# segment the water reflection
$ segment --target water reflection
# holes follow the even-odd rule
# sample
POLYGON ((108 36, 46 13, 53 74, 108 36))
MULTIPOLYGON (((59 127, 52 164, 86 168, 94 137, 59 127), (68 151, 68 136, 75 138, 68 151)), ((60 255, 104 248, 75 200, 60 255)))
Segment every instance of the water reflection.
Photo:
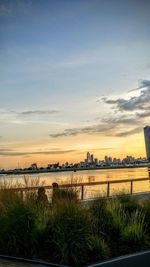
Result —
POLYGON ((95 176, 89 176, 87 177, 88 179, 89 184, 90 183, 95 181, 95 176))
MULTIPOLYGON (((52 185, 53 181, 59 184, 88 182, 90 183, 98 181, 103 181, 120 180, 125 179, 130 180, 128 179, 146 178, 150 177, 150 169, 146 168, 127 168, 125 169, 121 169, 89 170, 85 171, 69 172, 45 173, 41 174, 36 174, 28 175, 29 180, 31 180, 31 184, 33 183, 32 182, 35 178, 40 179, 40 183, 42 183, 45 185, 52 185)), ((140 182, 140 181, 135 183, 134 188, 134 192, 145 191, 149 191, 149 185, 150 185, 149 181, 140 182)), ((14 184, 18 181, 19 184, 23 183, 24 177, 24 175, 5 175, 5 177, 7 181, 11 181, 12 184, 14 184)), ((128 188, 129 184, 127 182, 126 184, 119 185, 121 184, 112 185, 112 191, 115 190, 129 190, 128 188)), ((94 194, 91 192, 97 193, 95 192, 101 188, 101 192, 106 190, 105 186, 101 187, 100 186, 98 187, 93 187, 95 188, 90 187, 86 189, 89 193, 87 194, 94 194)), ((4 175, 0 175, 0 180, 4 178, 4 175)))

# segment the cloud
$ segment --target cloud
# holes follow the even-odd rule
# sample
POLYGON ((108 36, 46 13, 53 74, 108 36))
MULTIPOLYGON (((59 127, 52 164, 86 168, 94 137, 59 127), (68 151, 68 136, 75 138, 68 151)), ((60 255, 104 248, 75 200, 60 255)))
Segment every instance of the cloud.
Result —
POLYGON ((86 127, 65 129, 64 132, 53 134, 48 135, 52 138, 67 137, 72 136, 76 136, 82 134, 93 135, 97 134, 101 135, 119 137, 124 137, 142 132, 144 125, 140 119, 139 116, 139 114, 132 118, 125 118, 121 117, 115 118, 111 118, 103 119, 103 123, 98 124, 86 127), (127 131, 126 132, 127 127, 131 129, 127 131))
MULTIPOLYGON (((101 134, 107 136, 125 137, 126 136, 137 133, 141 131, 142 131, 142 126, 135 127, 134 128, 135 120, 134 118, 130 119, 116 118, 118 119, 109 118, 105 120, 102 120, 106 122, 104 123, 98 124, 87 127, 76 128, 72 129, 65 129, 64 132, 53 134, 48 135, 53 138, 65 137, 72 136, 76 136, 82 134, 86 134, 90 135, 101 134), (131 130, 127 131, 120 132, 120 128, 121 129, 129 124, 130 124, 131 130)), ((140 121, 136 123, 140 125, 141 125, 140 121)))
MULTIPOLYGON (((65 129, 64 132, 53 134, 48 135, 53 138, 55 138, 67 136, 76 136, 80 134, 90 134, 88 135, 100 133, 102 134, 103 132, 103 134, 110 130, 110 126, 111 125, 109 125, 105 123, 106 124, 98 124, 90 126, 77 128, 73 128, 65 129)), ((113 128, 113 124, 111 127, 112 128, 113 128)))
POLYGON ((139 87, 138 87, 134 89, 129 90, 129 92, 131 92, 139 90, 146 87, 150 87, 150 80, 141 80, 140 83, 139 87))
POLYGON ((27 116, 30 115, 50 115, 55 114, 61 112, 58 110, 31 110, 27 111, 19 112, 16 114, 21 115, 27 116))
POLYGON ((3 123, 24 124, 22 123, 48 123, 49 121, 49 116, 51 116, 59 114, 62 111, 58 110, 26 110, 22 111, 4 110, 0 110, 0 122, 3 123))
POLYGON ((106 97, 101 98, 106 104, 110 105, 114 108, 116 112, 106 117, 102 118, 96 118, 96 121, 100 122, 86 127, 74 128, 68 128, 61 132, 48 135, 52 138, 56 138, 72 136, 76 136, 81 134, 94 135, 101 134, 106 136, 123 137, 139 133, 145 125, 146 121, 150 116, 150 80, 142 80, 138 88, 140 91, 139 95, 131 97, 128 99, 123 98, 113 99, 109 99, 106 97))
POLYGON ((26 156, 33 155, 53 155, 66 154, 74 152, 78 151, 73 149, 67 150, 63 150, 53 149, 46 151, 48 150, 44 151, 35 151, 31 152, 29 151, 25 152, 12 150, 5 148, 7 149, 0 149, 0 156, 24 156, 28 155, 26 156))
POLYGON ((141 118, 145 118, 150 117, 150 111, 146 111, 141 113, 136 113, 137 117, 141 118))
POLYGON ((0 3, 0 16, 13 16, 18 14, 19 13, 24 13, 24 14, 28 12, 31 8, 31 1, 29 0, 23 1, 25 0, 12 0, 14 1, 8 0, 1 0, 0 3))
POLYGON ((49 115, 56 114, 60 112, 60 110, 27 110, 19 112, 11 110, 12 111, 0 111, 0 114, 5 115, 9 115, 14 116, 12 115, 17 115, 21 116, 20 115, 26 116, 30 115, 28 116, 33 115, 49 115))
POLYGON ((14 151, 6 148, 0 148, 0 153, 3 152, 9 152, 14 151))
POLYGON ((106 97, 103 97, 102 100, 105 103, 111 105, 118 111, 127 111, 144 110, 150 110, 150 80, 143 80, 137 90, 144 89, 140 91, 140 95, 138 96, 134 96, 129 98, 129 99, 120 98, 113 100, 115 99, 110 99, 106 97))
POLYGON ((150 80, 142 80, 141 82, 141 86, 140 84, 139 89, 143 88, 148 87, 150 88, 150 80))
POLYGON ((142 127, 137 127, 133 129, 128 131, 123 131, 119 133, 118 133, 114 136, 121 137, 125 137, 130 135, 135 134, 142 132, 143 128, 142 130, 142 127))
POLYGON ((137 123, 141 123, 138 119, 138 115, 124 116, 126 115, 120 115, 116 117, 115 116, 111 117, 107 117, 102 119, 101 121, 110 125, 128 125, 132 126, 136 121, 136 125, 137 123))
MULTIPOLYGON (((95 148, 97 149, 93 148, 92 151, 102 151, 105 150, 103 151, 108 150, 112 150, 114 148, 110 147, 102 147, 104 148, 100 147, 101 148, 95 148)), ((85 152, 86 152, 86 151, 85 150, 85 152)))

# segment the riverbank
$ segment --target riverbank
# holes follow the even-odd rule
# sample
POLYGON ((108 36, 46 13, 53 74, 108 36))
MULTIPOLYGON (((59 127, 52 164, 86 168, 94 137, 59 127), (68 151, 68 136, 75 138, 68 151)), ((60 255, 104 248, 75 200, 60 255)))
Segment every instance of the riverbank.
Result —
POLYGON ((150 163, 146 163, 144 164, 137 165, 133 165, 115 166, 99 166, 85 167, 73 168, 69 168, 51 169, 40 169, 30 170, 26 169, 20 170, 12 170, 0 171, 0 175, 17 175, 32 174, 49 173, 64 172, 71 171, 75 172, 79 171, 92 170, 105 170, 110 169, 108 170, 118 169, 135 168, 141 168, 146 167, 150 168, 150 163))

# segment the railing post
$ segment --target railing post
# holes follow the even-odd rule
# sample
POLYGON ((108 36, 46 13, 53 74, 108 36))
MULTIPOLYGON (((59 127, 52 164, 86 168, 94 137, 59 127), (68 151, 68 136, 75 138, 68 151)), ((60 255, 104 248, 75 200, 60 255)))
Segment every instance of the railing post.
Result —
POLYGON ((130 193, 132 196, 133 192, 133 180, 131 180, 131 182, 130 193))
POLYGON ((107 197, 109 197, 110 193, 110 182, 107 182, 107 197))
POLYGON ((81 200, 85 199, 84 198, 84 185, 82 183, 81 188, 81 200))

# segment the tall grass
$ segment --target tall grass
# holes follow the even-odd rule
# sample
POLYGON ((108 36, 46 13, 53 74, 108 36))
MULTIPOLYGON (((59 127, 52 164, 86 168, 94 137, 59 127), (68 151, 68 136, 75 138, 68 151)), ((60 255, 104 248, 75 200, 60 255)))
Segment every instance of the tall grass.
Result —
POLYGON ((75 190, 73 190, 75 189, 71 187, 69 188, 64 189, 58 188, 53 190, 52 201, 54 205, 56 203, 63 200, 73 201, 71 200, 78 201, 77 191, 75 190))
POLYGON ((124 228, 125 222, 124 213, 121 207, 121 204, 115 199, 108 200, 107 198, 98 198, 91 207, 90 209, 95 219, 95 227, 94 232, 96 229, 96 231, 99 235, 103 235, 110 243, 115 235, 115 239, 119 237, 121 233, 123 226, 124 228))
POLYGON ((46 241, 49 246, 51 255, 53 255, 53 259, 64 263, 79 264, 84 261, 84 260, 88 246, 91 233, 91 219, 90 215, 86 209, 82 205, 77 205, 75 201, 68 202, 64 200, 58 203, 55 207, 48 222, 46 229, 46 233, 47 239, 46 241))
POLYGON ((123 209, 126 214, 128 213, 129 215, 133 214, 131 213, 137 210, 137 209, 140 210, 141 208, 141 207, 138 201, 134 196, 126 194, 122 193, 124 194, 120 194, 116 197, 121 204, 123 209))
POLYGON ((145 232, 149 235, 147 236, 150 236, 150 199, 145 201, 142 203, 142 209, 145 216, 145 221, 147 226, 145 230, 147 231, 145 232))
MULTIPOLYGON (((111 198, 112 199, 100 198, 93 202, 92 206, 84 205, 79 201, 77 192, 71 187, 70 191, 63 189, 59 189, 55 191, 55 195, 52 203, 40 200, 37 195, 37 192, 28 190, 22 195, 17 191, 13 190, 10 182, 4 181, 0 186, 0 253, 9 255, 36 258, 53 261, 57 263, 64 263, 69 265, 78 266, 110 257, 141 250, 150 247, 150 201, 140 204, 131 197, 124 196, 124 195, 111 198)), ((29 181, 26 178, 25 183, 26 187, 35 186, 41 186, 40 181, 29 181)))
POLYGON ((94 203, 90 208, 90 210, 93 215, 95 219, 94 229, 94 233, 98 233, 98 236, 102 237, 108 242, 111 251, 111 255, 117 256, 118 254, 122 254, 141 250, 141 249, 149 246, 148 240, 150 237, 148 230, 146 233, 147 226, 146 213, 138 203, 132 198, 123 195, 118 197, 114 197, 110 199, 102 198, 97 199, 94 203))
MULTIPOLYGON (((2 208, 0 212, 0 252, 3 253, 10 255, 23 256, 31 255, 31 253, 34 247, 34 237, 33 235, 35 223, 35 215, 32 209, 24 202, 20 196, 13 192, 8 192, 10 193, 5 195, 9 198, 1 198, 0 204, 2 208)), ((4 191, 3 194, 4 196, 4 191)))
MULTIPOLYGON (((43 209, 39 211, 39 207, 36 202, 37 196, 35 192, 30 192, 26 191, 23 196, 20 191, 13 190, 19 186, 18 181, 15 185, 12 180, 5 179, 0 181, 0 227, 1 231, 0 232, 0 253, 17 256, 33 256, 35 253, 36 238, 37 234, 36 235, 37 230, 36 228, 39 218, 43 213, 43 209)), ((40 181, 34 179, 31 185, 36 186, 40 185, 40 181)), ((27 186, 28 179, 24 179, 24 185, 27 186)), ((28 185, 30 186, 31 184, 29 181, 28 185)))
POLYGON ((147 239, 145 228, 146 228, 145 218, 143 213, 137 209, 137 210, 132 213, 130 217, 128 217, 127 224, 123 231, 122 232, 122 239, 124 246, 124 250, 126 253, 131 251, 133 251, 131 252, 138 251, 145 248, 146 247, 147 239))

